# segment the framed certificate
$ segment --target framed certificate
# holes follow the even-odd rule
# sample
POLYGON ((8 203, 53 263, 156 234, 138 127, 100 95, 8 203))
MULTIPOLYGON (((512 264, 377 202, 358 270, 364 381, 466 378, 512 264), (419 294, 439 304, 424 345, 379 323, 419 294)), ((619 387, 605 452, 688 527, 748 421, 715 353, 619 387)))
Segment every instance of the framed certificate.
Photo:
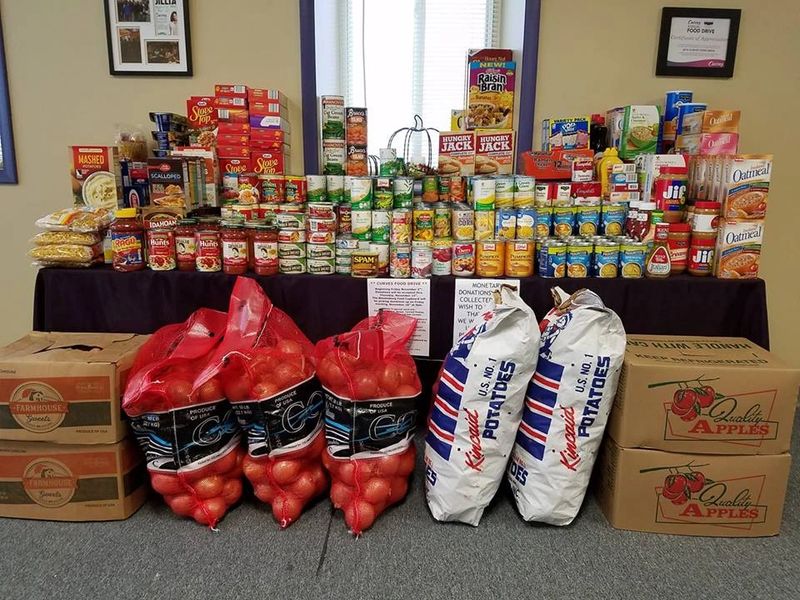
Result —
POLYGON ((678 7, 663 7, 656 70, 656 76, 707 77, 716 77, 729 78, 733 76, 741 13, 741 9, 715 9, 678 7))

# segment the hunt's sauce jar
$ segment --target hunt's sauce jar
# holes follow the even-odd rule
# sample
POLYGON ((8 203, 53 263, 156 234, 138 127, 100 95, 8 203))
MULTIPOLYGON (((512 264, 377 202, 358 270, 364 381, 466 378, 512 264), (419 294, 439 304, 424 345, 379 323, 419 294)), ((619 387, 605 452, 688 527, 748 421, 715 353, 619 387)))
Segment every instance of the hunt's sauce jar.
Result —
POLYGON ((196 270, 202 272, 219 272, 222 268, 222 259, 219 230, 213 229, 202 229, 197 232, 196 237, 196 270))
POLYGON ((196 244, 197 220, 193 219, 180 219, 176 225, 175 232, 176 261, 178 270, 183 271, 194 271, 196 268, 196 244))
POLYGON ((148 265, 151 270, 158 271, 163 271, 174 270, 176 266, 176 259, 175 238, 173 229, 168 227, 159 227, 148 229, 146 233, 147 237, 148 265))
POLYGON ((223 270, 226 274, 237 275, 241 275, 247 272, 248 266, 248 252, 247 234, 244 229, 242 221, 233 220, 224 220, 222 224, 220 236, 222 248, 222 262, 223 270))

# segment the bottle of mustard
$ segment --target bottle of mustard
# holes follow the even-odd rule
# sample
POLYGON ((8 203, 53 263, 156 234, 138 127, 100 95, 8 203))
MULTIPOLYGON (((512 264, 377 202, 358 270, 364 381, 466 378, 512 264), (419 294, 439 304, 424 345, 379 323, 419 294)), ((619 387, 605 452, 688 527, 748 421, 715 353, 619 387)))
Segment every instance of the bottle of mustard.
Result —
POLYGON ((601 193, 604 198, 608 198, 610 194, 610 180, 612 165, 623 163, 622 159, 619 158, 617 149, 612 147, 613 148, 607 148, 603 153, 603 157, 598 164, 598 174, 601 184, 601 193))

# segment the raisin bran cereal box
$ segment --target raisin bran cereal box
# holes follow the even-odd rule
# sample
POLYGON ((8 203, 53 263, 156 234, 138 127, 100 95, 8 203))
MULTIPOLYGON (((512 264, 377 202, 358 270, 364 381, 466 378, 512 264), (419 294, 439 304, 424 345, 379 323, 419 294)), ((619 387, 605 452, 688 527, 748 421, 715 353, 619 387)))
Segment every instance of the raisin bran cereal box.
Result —
POLYGON ((485 49, 477 51, 470 51, 467 58, 467 77, 468 85, 466 107, 466 129, 471 130, 484 128, 489 129, 513 129, 513 117, 515 93, 515 78, 516 64, 511 50, 495 49, 485 49))
POLYGON ((763 237, 764 221, 740 220, 725 220, 720 225, 718 233, 714 262, 714 273, 718 278, 737 279, 757 278, 763 237))
POLYGON ((730 219, 750 219, 755 220, 764 219, 766 211, 770 184, 772 161, 773 156, 769 154, 743 154, 733 156, 726 159, 722 167, 722 183, 724 187, 722 200, 723 206, 723 217, 730 219))
POLYGON ((475 175, 509 175, 514 173, 514 130, 509 130, 491 132, 477 131, 475 135, 476 142, 475 147, 475 175))
POLYGON ((438 171, 440 175, 451 176, 457 175, 470 176, 475 174, 475 132, 457 131, 452 132, 440 132, 439 137, 439 148, 438 171))

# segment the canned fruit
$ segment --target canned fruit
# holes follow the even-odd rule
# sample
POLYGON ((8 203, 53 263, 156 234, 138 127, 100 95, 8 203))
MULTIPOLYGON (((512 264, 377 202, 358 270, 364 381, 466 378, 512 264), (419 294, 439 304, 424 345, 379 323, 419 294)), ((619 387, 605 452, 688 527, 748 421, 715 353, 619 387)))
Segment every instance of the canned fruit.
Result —
POLYGON ((505 241, 494 239, 492 240, 484 240, 476 242, 476 272, 479 277, 499 277, 503 276, 505 267, 505 241))
POLYGON ((389 240, 392 244, 407 245, 411 243, 412 233, 412 211, 408 209, 394 209, 391 214, 390 231, 389 240))
POLYGON ((443 203, 438 203, 434 205, 433 226, 433 234, 434 238, 447 238, 451 237, 451 220, 450 209, 448 205, 443 203))
POLYGON ((454 276, 471 276, 475 274, 475 263, 476 259, 475 242, 471 241, 457 241, 453 243, 451 271, 454 276))
POLYGON ((433 226, 434 212, 432 208, 419 206, 415 206, 413 210, 413 241, 432 241, 433 237, 433 226))
POLYGON ((438 276, 451 274, 452 264, 452 240, 448 238, 434 240, 432 244, 432 274, 438 276))

